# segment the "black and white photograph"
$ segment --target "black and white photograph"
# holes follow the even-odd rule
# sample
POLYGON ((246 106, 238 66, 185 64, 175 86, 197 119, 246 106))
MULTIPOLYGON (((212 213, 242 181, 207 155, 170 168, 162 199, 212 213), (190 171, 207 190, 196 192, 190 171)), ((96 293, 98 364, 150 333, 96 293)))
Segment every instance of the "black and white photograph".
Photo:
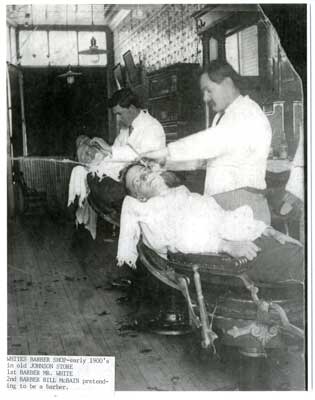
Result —
POLYGON ((6 130, 7 268, 5 275, 7 296, 7 391, 22 396, 30 390, 57 395, 96 387, 104 399, 106 392, 170 392, 309 391, 313 389, 311 374, 313 345, 312 320, 309 312, 312 295, 310 225, 309 145, 311 136, 308 39, 311 4, 305 3, 145 3, 18 3, 6 5, 6 69, 5 120, 2 131, 6 130))

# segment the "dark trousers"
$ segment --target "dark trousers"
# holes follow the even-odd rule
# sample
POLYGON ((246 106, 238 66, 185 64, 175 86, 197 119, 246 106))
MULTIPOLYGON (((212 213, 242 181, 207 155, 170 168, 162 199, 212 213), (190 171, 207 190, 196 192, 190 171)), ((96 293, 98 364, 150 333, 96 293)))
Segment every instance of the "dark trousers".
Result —
POLYGON ((121 212, 122 203, 126 194, 125 189, 122 183, 116 181, 106 176, 100 181, 98 176, 93 176, 91 173, 87 175, 87 179, 88 185, 90 189, 90 195, 94 204, 102 211, 105 213, 110 209, 113 209, 119 213, 121 212))
POLYGON ((304 282, 304 252, 302 247, 291 243, 281 244, 272 238, 264 237, 260 237, 254 242, 261 250, 253 261, 250 262, 250 267, 247 274, 250 278, 257 282, 264 282, 266 283, 292 281, 304 282))

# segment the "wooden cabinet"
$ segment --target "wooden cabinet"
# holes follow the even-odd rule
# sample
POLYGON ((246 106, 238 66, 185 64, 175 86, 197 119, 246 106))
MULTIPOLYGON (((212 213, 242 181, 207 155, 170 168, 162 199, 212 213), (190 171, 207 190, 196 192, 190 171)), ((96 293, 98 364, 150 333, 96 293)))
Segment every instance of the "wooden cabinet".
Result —
POLYGON ((203 102, 199 86, 200 64, 176 64, 157 71, 152 72, 148 74, 149 95, 148 106, 150 114, 159 120, 165 129, 167 140, 169 142, 196 132, 204 128, 205 123, 203 102))

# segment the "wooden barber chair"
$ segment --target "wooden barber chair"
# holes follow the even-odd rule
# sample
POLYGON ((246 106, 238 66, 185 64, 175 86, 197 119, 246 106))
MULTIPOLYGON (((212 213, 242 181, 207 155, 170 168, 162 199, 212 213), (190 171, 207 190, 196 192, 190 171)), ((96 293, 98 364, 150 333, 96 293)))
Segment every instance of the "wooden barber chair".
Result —
POLYGON ((218 335, 213 330, 217 330, 226 344, 239 347, 241 352, 254 355, 265 355, 266 349, 285 345, 287 340, 299 338, 303 338, 303 286, 296 283, 256 284, 247 276, 246 272, 250 267, 250 262, 245 258, 235 259, 227 255, 207 254, 169 254, 169 260, 164 260, 142 243, 139 246, 140 261, 155 277, 165 284, 182 293, 187 303, 190 322, 196 327, 201 329, 203 347, 213 346, 218 335))
MULTIPOLYGON (((148 313, 141 316, 136 322, 137 328, 170 335, 184 334, 194 331, 200 334, 202 348, 216 352, 218 348, 232 346, 247 360, 264 359, 271 349, 284 349, 291 345, 300 347, 304 345, 304 300, 303 285, 291 282, 269 284, 263 283, 255 283, 248 277, 247 272, 251 267, 251 263, 245 258, 236 259, 224 254, 169 254, 167 261, 140 242, 138 247, 139 255, 138 267, 134 285, 138 287, 136 291, 141 305, 149 296, 151 303, 148 313)), ((100 216, 115 227, 119 228, 119 213, 115 210, 97 206, 90 193, 89 203, 100 216)), ((252 390, 245 385, 243 390, 252 390)), ((249 374, 253 375, 252 368, 249 374)))
POLYGON ((257 367, 272 349, 285 349, 291 346, 299 348, 303 347, 304 341, 304 301, 303 286, 297 283, 289 282, 272 284, 254 283, 247 275, 251 265, 246 258, 235 259, 227 255, 207 254, 169 254, 168 260, 163 259, 142 243, 139 246, 140 263, 157 279, 182 295, 186 302, 189 325, 200 332, 201 346, 216 353, 217 349, 232 346, 238 349, 240 356, 240 390, 257 390, 256 383, 263 367, 257 367))

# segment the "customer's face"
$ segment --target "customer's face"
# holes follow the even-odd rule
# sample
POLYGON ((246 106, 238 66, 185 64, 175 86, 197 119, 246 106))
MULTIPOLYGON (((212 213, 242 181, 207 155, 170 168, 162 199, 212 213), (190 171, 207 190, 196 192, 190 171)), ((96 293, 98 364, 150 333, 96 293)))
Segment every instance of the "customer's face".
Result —
POLYGON ((118 116, 118 122, 119 122, 125 127, 130 127, 134 119, 134 113, 131 107, 127 108, 122 107, 119 105, 117 105, 113 107, 113 111, 114 115, 118 116))
POLYGON ((228 78, 225 78, 221 83, 217 83, 211 80, 210 79, 207 73, 201 74, 200 83, 200 87, 203 95, 203 99, 205 103, 209 105, 215 112, 222 112, 226 109, 230 102, 229 91, 230 90, 228 78))
POLYGON ((97 152, 96 148, 92 146, 91 147, 88 143, 84 143, 80 145, 77 150, 77 154, 79 162, 86 163, 84 164, 89 164, 93 162, 96 156, 97 152))
POLYGON ((149 199, 157 194, 158 188, 161 185, 165 183, 161 175, 161 171, 154 171, 151 169, 143 166, 135 165, 128 170, 126 177, 126 187, 132 196, 141 200, 149 199))
POLYGON ((79 162, 86 164, 91 164, 96 165, 100 163, 104 158, 107 155, 103 152, 100 152, 96 145, 91 145, 88 141, 83 143, 78 147, 77 152, 77 157, 79 162))

